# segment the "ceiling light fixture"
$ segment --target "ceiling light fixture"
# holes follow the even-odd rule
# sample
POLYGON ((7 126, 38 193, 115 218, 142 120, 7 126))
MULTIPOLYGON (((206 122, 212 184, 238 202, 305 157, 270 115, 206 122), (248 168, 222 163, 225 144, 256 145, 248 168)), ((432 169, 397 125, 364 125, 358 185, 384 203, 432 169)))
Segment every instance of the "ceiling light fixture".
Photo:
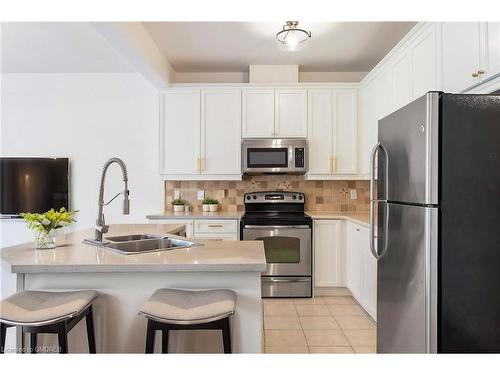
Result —
POLYGON ((277 33, 276 36, 280 49, 287 51, 296 51, 304 48, 308 43, 311 37, 311 32, 298 28, 299 21, 287 21, 282 30, 277 33))

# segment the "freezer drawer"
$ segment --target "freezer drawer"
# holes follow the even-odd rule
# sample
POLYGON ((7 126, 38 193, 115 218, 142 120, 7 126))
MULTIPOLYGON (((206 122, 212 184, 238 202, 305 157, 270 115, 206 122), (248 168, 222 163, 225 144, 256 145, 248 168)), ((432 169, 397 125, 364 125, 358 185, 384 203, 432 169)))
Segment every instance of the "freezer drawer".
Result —
POLYGON ((433 208, 389 203, 380 205, 379 213, 378 242, 379 247, 383 247, 383 241, 387 241, 387 250, 378 262, 377 287, 377 353, 423 353, 436 352, 437 284, 437 220, 438 208, 433 208), (387 209, 389 217, 387 232, 383 226, 385 221, 380 219, 387 209))

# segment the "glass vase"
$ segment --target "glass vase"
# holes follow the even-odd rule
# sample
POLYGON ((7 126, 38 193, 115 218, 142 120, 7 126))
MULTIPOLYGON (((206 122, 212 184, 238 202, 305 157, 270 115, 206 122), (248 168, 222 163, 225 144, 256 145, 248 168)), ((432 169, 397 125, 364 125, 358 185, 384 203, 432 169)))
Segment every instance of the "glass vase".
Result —
POLYGON ((37 249, 52 249, 56 247, 55 239, 54 235, 50 232, 42 231, 44 232, 41 232, 37 233, 35 242, 36 248, 37 249))

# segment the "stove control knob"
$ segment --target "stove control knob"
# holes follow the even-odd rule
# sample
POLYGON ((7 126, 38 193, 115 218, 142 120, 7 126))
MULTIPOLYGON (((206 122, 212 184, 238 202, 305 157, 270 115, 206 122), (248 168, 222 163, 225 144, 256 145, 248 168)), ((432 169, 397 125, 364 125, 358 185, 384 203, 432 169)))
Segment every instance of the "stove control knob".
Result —
POLYGON ((246 198, 248 200, 252 199, 250 198, 252 197, 248 195, 246 198))
POLYGON ((298 196, 299 200, 302 200, 304 198, 302 197, 304 196, 300 195, 298 196))
POLYGON ((253 199, 257 199, 257 196, 255 195, 253 195, 253 199))
POLYGON ((298 198, 297 197, 296 195, 292 195, 292 199, 294 200, 298 198))

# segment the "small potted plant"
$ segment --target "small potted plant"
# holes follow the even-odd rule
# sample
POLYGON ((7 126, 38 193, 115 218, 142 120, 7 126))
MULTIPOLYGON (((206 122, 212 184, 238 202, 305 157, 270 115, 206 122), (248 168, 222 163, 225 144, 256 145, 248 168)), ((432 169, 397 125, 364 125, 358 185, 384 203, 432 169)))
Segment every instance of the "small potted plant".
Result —
POLYGON ((218 204, 219 204, 218 200, 214 199, 213 198, 210 204, 209 203, 210 212, 217 212, 218 210, 218 204))
POLYGON ((202 202, 202 208, 203 212, 209 212, 210 210, 210 205, 212 201, 212 199, 210 198, 204 198, 202 202))
POLYGON ((203 212, 217 212, 218 208, 218 200, 211 198, 205 198, 202 203, 203 203, 203 212))
POLYGON ((36 242, 35 240, 36 249, 52 249, 56 247, 55 239, 53 231, 69 225, 76 221, 72 216, 78 211, 67 211, 64 207, 57 211, 52 209, 42 214, 36 213, 21 213, 21 215, 25 221, 29 229, 33 230, 36 235, 36 242))
POLYGON ((172 203, 174 212, 184 212, 185 208, 185 201, 179 198, 176 198, 172 203))

